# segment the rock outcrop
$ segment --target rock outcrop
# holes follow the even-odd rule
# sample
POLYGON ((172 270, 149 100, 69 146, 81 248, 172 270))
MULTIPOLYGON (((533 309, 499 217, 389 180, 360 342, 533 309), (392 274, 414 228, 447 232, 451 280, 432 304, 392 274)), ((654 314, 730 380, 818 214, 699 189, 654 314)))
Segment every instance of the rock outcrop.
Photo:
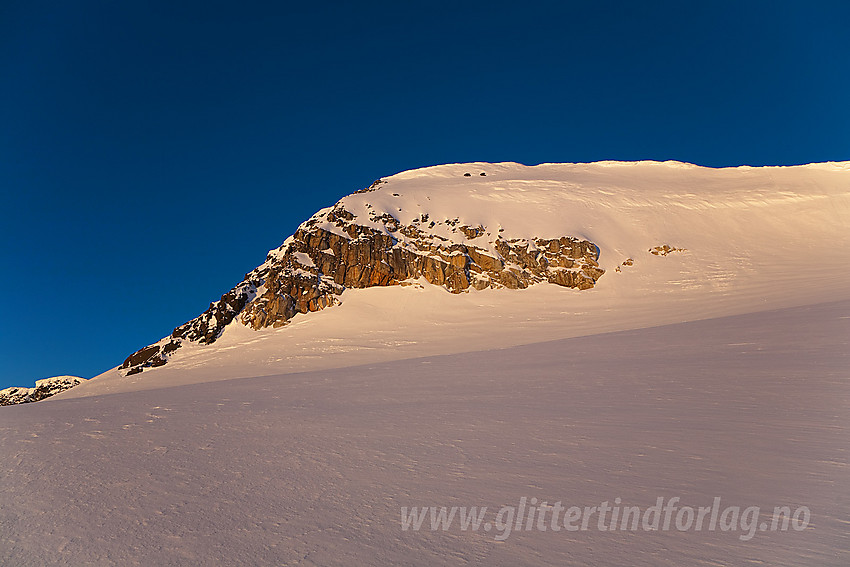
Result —
MULTIPOLYGON (((346 209, 345 198, 333 207, 321 210, 303 224, 277 249, 270 251, 264 263, 254 270, 198 317, 174 329, 170 336, 129 356, 122 365, 128 375, 165 364, 169 356, 187 340, 207 345, 215 341, 226 326, 235 320, 254 329, 282 326, 298 314, 320 310, 338 303, 344 289, 396 285, 407 280, 422 278, 431 284, 443 286, 452 293, 489 288, 523 289, 537 283, 546 282, 582 290, 592 288, 604 272, 597 263, 599 250, 593 243, 565 235, 557 238, 508 238, 499 227, 469 226, 457 219, 434 219, 424 212, 406 224, 386 209, 365 204, 369 218, 360 218, 346 209)), ((378 180, 370 187, 354 194, 368 193, 382 189, 383 180, 378 180)))
POLYGON ((8 388, 0 391, 0 406, 27 403, 39 401, 81 384, 86 379, 74 376, 58 376, 36 381, 36 386, 32 388, 14 387, 8 388))
POLYGON ((658 256, 666 256, 671 253, 676 252, 686 252, 687 250, 683 248, 678 248, 665 244, 660 246, 656 246, 647 250, 652 254, 658 256))

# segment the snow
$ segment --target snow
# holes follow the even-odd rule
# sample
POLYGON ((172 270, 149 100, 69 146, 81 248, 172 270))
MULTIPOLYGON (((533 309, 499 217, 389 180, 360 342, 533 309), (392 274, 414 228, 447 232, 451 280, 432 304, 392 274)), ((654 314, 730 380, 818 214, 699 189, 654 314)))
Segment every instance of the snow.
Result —
MULTIPOLYGON (((593 290, 578 291, 544 283, 525 290, 475 290, 457 296, 430 285, 345 290, 341 304, 317 313, 297 316, 285 327, 255 331, 233 322, 214 345, 202 347, 188 345, 175 352, 167 365, 128 377, 113 369, 62 396, 73 397, 222 379, 341 367, 372 362, 513 346, 539 341, 636 328, 850 298, 850 230, 850 162, 787 167, 711 169, 677 162, 603 162, 588 164, 547 164, 529 167, 513 163, 444 165, 409 171, 385 178, 375 191, 351 194, 339 202, 365 224, 370 214, 393 212, 406 225, 425 214, 438 223, 428 232, 456 241, 465 240, 444 221, 458 219, 457 226, 485 226, 489 233, 471 241, 498 256, 492 244, 500 234, 507 238, 578 236, 600 246, 599 263, 606 271, 593 290), (649 249, 666 244, 687 250, 656 257, 649 249), (621 265, 631 257, 635 265, 621 265)), ((313 217, 319 219, 332 209, 326 207, 313 217)))
MULTIPOLYGON (((296 252, 292 254, 299 264, 303 266, 308 268, 316 266, 308 254, 301 252, 296 252)), ((304 270, 299 270, 300 273, 304 270)))
POLYGON ((84 382, 85 379, 77 376, 65 375, 56 376, 35 381, 35 388, 56 384, 70 384, 84 382))
POLYGON ((1 408, 0 418, 0 565, 73 565, 564 565, 707 566, 744 564, 846 566, 850 556, 845 512, 850 504, 847 440, 850 433, 850 387, 847 382, 850 302, 846 301, 472 353, 72 399, 1 408), (773 506, 810 507, 813 521, 806 531, 760 532, 744 543, 739 532, 601 532, 515 532, 502 544, 485 532, 400 530, 401 506, 504 506, 524 497, 584 507, 616 499, 642 507, 678 496, 684 505, 703 506, 720 496, 726 504, 772 511, 773 506))
POLYGON ((254 331, 234 322, 213 346, 184 345, 165 366, 127 377, 115 369, 41 403, 0 408, 0 565, 257 565, 452 565, 460 563, 503 565, 850 565, 846 512, 850 503, 848 344, 850 340, 850 162, 787 167, 710 169, 677 162, 601 162, 592 164, 453 164, 419 169, 387 177, 377 190, 349 195, 341 203, 361 221, 391 211, 405 224, 428 213, 434 234, 459 241, 446 219, 489 231, 471 242, 491 250, 494 238, 581 237, 598 244, 604 274, 594 289, 581 291, 541 283, 525 290, 492 289, 453 294, 420 280, 412 285, 344 291, 341 305, 295 318, 282 328, 254 331), (739 507, 809 506, 813 518, 807 530, 757 534, 742 542, 738 532, 515 532, 503 543, 484 532, 400 530, 402 506, 504 506, 524 497, 584 507, 616 499, 642 507, 677 496, 690 506, 705 506, 715 497, 739 507), (665 245, 686 250, 657 257, 649 249, 665 245))
POLYGON ((0 390, 0 405, 7 403, 27 403, 33 399, 34 395, 37 399, 47 394, 48 396, 53 395, 56 390, 63 388, 70 388, 86 381, 85 379, 80 377, 67 375, 62 375, 38 380, 35 383, 35 387, 12 387, 0 390))

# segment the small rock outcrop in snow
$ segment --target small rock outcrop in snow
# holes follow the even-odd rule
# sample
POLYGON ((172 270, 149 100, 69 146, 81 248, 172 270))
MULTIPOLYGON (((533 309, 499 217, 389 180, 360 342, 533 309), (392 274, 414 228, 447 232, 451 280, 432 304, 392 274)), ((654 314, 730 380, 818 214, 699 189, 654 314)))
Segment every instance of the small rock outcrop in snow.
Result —
POLYGON ((27 403, 39 401, 81 384, 86 379, 76 376, 57 376, 36 381, 36 385, 32 388, 16 387, 8 388, 0 391, 0 406, 27 403))
POLYGON ((672 247, 666 244, 660 246, 656 246, 648 250, 652 254, 658 256, 666 256, 673 252, 686 252, 687 250, 683 248, 672 247))
POLYGON ((464 223, 460 217, 438 218, 415 205, 400 199, 389 206, 386 199, 401 198, 401 194, 383 190, 391 183, 380 179, 369 187, 343 199, 334 206, 320 211, 304 223, 278 248, 271 251, 263 264, 245 276, 244 280, 216 301, 200 316, 176 328, 170 336, 129 356, 121 366, 131 374, 166 364, 169 356, 185 341, 212 344, 233 320, 255 329, 281 326, 297 314, 320 310, 336 304, 345 289, 396 285, 407 280, 422 278, 453 293, 490 288, 523 289, 533 284, 545 282, 582 290, 591 288, 604 273, 598 263, 599 249, 594 243, 567 235, 554 238, 514 237, 505 234, 501 227, 464 223), (373 205, 365 194, 383 193, 384 205, 373 205), (416 216, 397 214, 404 209, 418 208, 416 216))

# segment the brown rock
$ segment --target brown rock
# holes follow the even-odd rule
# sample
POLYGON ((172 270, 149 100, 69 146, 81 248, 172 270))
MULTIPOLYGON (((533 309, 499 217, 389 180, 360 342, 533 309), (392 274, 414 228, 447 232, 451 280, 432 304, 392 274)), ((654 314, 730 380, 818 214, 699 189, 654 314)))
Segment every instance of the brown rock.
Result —
MULTIPOLYGON (((424 233, 417 225, 427 223, 432 229, 435 224, 426 213, 409 225, 403 225, 390 213, 377 214, 370 206, 370 219, 381 224, 384 230, 358 224, 353 214, 339 204, 321 216, 316 216, 303 224, 286 244, 269 253, 265 263, 250 273, 235 288, 223 295, 198 317, 174 329, 170 342, 141 349, 126 359, 122 367, 135 374, 145 368, 165 364, 169 355, 185 340, 208 344, 214 342, 234 317, 254 329, 282 326, 296 314, 317 311, 338 303, 334 298, 348 288, 396 285, 405 280, 422 277, 431 284, 444 286, 454 293, 491 287, 522 289, 541 281, 582 289, 589 289, 605 273, 597 264, 598 248, 591 243, 568 237, 553 239, 506 239, 499 235, 492 244, 497 252, 469 244, 453 243, 440 235, 424 233), (331 222, 341 234, 319 227, 320 222, 331 222), (312 262, 296 258, 295 253, 306 254, 312 262)), ((464 225, 457 218, 444 220, 444 224, 462 232, 469 241, 487 234, 486 227, 464 225)))

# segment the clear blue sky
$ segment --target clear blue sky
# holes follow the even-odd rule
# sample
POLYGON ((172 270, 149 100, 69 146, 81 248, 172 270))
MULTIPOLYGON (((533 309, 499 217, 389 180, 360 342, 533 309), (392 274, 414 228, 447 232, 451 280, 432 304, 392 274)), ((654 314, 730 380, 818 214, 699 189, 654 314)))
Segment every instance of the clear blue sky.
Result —
POLYGON ((493 2, 185 2, 0 0, 0 220, 3 311, 0 317, 0 387, 32 384, 35 379, 58 374, 97 375, 201 312, 260 262, 312 213, 380 177, 414 167, 472 160, 538 162, 656 159, 676 159, 710 166, 784 164, 850 159, 850 2, 493 2))

